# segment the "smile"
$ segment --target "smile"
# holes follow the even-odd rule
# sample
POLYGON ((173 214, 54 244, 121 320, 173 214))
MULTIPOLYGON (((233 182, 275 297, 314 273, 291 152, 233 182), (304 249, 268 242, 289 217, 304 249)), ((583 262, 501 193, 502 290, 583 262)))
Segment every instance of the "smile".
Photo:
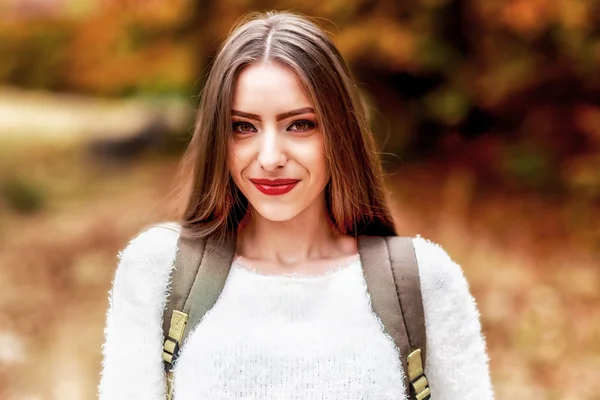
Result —
POLYGON ((264 194, 269 195, 282 195, 289 192, 297 185, 299 181, 289 182, 283 183, 271 184, 263 183, 266 182, 262 180, 260 181, 251 181, 257 189, 264 194))

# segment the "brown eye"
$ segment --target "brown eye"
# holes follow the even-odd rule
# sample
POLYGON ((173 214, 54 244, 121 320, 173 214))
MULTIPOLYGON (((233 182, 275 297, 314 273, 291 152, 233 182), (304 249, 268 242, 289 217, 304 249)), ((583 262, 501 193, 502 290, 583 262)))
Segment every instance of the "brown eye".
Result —
POLYGON ((232 126, 233 132, 238 133, 243 133, 254 132, 255 130, 254 126, 251 124, 247 122, 234 122, 232 126))
POLYGON ((313 129, 317 126, 314 122, 306 120, 298 120, 300 121, 295 121, 288 129, 288 130, 300 132, 305 132, 313 129))

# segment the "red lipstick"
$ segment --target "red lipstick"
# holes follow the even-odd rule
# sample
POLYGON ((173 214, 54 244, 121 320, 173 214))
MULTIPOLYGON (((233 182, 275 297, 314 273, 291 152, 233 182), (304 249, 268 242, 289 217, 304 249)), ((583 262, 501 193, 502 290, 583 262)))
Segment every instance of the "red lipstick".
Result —
POLYGON ((299 181, 298 179, 249 179, 255 186, 258 190, 267 195, 281 195, 287 193, 293 189, 299 181))

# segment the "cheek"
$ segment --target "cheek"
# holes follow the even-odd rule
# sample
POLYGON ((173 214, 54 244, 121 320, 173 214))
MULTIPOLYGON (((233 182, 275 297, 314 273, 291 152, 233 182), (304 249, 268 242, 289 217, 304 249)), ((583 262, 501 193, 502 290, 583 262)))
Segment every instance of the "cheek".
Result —
POLYGON ((311 181, 317 184, 320 184, 327 180, 329 176, 329 169, 327 166, 327 159, 323 145, 320 140, 303 146, 296 147, 296 160, 307 170, 311 177, 311 181))
POLYGON ((330 172, 328 167, 327 165, 327 161, 325 157, 324 157, 319 161, 321 162, 320 167, 320 176, 323 181, 328 181, 330 176, 330 172))
POLYGON ((241 161, 239 153, 239 149, 234 146, 230 145, 229 149, 228 160, 228 166, 230 173, 235 181, 238 181, 241 174, 241 171, 243 167, 241 161))
POLYGON ((243 162, 244 156, 244 148, 243 144, 233 141, 229 141, 229 161, 230 165, 234 165, 239 166, 243 162))
POLYGON ((327 179, 329 176, 329 169, 327 165, 327 159, 323 142, 322 143, 322 139, 318 144, 318 151, 315 152, 314 163, 316 170, 315 172, 318 174, 321 179, 327 179))

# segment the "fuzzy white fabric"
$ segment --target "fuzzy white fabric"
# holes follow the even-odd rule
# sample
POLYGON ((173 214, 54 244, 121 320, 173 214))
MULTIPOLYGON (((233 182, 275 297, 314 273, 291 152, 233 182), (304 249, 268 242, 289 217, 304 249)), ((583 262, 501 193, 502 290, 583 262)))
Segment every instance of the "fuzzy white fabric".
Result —
MULTIPOLYGON (((403 399, 403 372, 399 363, 398 350, 382 328, 379 318, 372 312, 358 255, 353 261, 321 276, 262 275, 235 261, 218 301, 184 343, 175 370, 174 399, 403 399)), ((162 318, 169 292, 169 278, 177 248, 178 228, 175 224, 150 228, 131 241, 120 257, 109 298, 99 393, 100 400, 142 399, 147 400, 164 400, 166 389, 162 358, 162 318)), ((461 269, 440 246, 416 236, 413 240, 418 261, 427 333, 427 350, 426 370, 434 398, 439 400, 478 399, 493 399, 487 356, 476 306, 461 269)))

